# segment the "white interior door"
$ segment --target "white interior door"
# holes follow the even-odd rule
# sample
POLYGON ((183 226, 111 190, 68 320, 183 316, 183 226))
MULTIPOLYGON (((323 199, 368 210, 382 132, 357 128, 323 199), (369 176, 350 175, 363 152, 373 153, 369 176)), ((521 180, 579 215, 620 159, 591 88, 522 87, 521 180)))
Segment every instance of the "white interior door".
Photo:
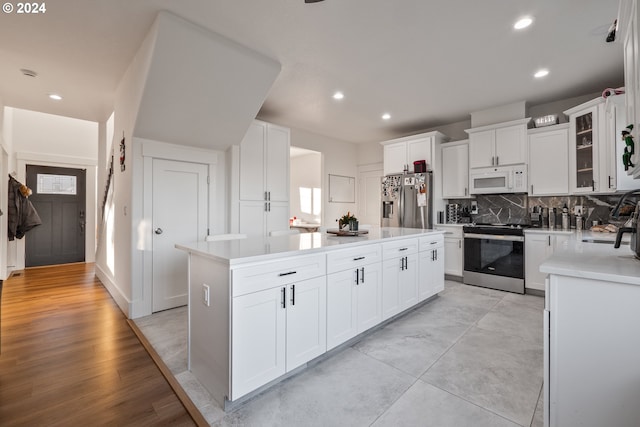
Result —
POLYGON ((187 254, 174 248, 175 243, 203 240, 206 235, 207 226, 208 186, 207 182, 208 166, 203 164, 153 159, 153 189, 152 193, 153 203, 152 225, 153 239, 153 286, 152 311, 155 312, 187 304, 187 254))
POLYGON ((358 193, 358 209, 357 216, 360 224, 367 224, 375 226, 380 226, 381 204, 381 186, 383 170, 380 165, 365 167, 360 167, 358 173, 358 180, 359 184, 358 193))

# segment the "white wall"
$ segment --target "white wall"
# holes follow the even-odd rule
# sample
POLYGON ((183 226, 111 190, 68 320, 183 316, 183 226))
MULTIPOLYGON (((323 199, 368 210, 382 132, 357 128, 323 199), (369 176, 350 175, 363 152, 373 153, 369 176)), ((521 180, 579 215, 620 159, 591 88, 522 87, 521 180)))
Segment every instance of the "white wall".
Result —
POLYGON ((337 219, 348 212, 356 212, 356 203, 332 203, 328 202, 328 175, 331 174, 354 177, 357 177, 358 151, 358 146, 355 144, 308 132, 303 130, 292 128, 290 140, 292 146, 309 149, 323 153, 322 171, 323 211, 322 218, 323 216, 322 224, 330 227, 337 226, 337 219))
MULTIPOLYGON (((132 307, 135 300, 142 301, 142 268, 132 269, 132 265, 141 265, 143 255, 133 252, 136 243, 133 231, 137 225, 133 220, 142 218, 142 170, 136 171, 132 153, 134 128, 154 44, 156 33, 154 24, 125 73, 116 90, 115 95, 113 129, 113 141, 102 140, 99 150, 110 153, 108 146, 112 143, 115 151, 114 173, 112 178, 113 197, 107 208, 112 215, 110 225, 100 223, 98 248, 96 256, 96 274, 127 317, 132 317, 132 307), (125 142, 125 170, 121 171, 119 163, 119 144, 124 136, 125 142), (136 197, 139 205, 131 205, 136 197), (134 288, 131 283, 139 283, 138 287, 134 288)), ((104 188, 100 188, 98 199, 102 200, 104 188)))
MULTIPOLYGON (((0 210, 4 213, 0 217, 0 280, 4 280, 8 277, 7 264, 7 247, 8 243, 7 236, 7 230, 8 226, 7 219, 7 209, 8 203, 7 191, 0 191, 0 210)), ((5 110, 2 98, 0 98, 0 177, 3 177, 1 182, 6 182, 5 178, 9 172, 8 157, 9 153, 5 137, 5 110)))
POLYGON ((303 213, 300 208, 300 193, 299 188, 322 188, 322 170, 321 166, 322 160, 322 154, 317 154, 311 153, 304 155, 296 156, 290 158, 290 217, 294 216, 307 222, 319 222, 322 220, 321 216, 316 216, 311 213, 303 213))

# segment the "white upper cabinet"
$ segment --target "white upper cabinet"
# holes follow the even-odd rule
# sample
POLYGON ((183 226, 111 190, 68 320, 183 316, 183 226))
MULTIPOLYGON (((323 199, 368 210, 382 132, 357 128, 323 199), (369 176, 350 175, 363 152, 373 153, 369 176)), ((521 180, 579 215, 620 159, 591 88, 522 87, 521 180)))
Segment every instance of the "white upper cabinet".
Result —
POLYGON ((254 121, 245 135, 240 145, 240 200, 289 201, 289 157, 290 135, 288 129, 260 121, 254 121))
POLYGON ((526 153, 527 125, 531 119, 529 118, 465 130, 469 135, 469 168, 488 167, 502 165, 522 164, 527 162, 526 153))
POLYGON ((427 167, 430 171, 434 169, 435 149, 437 144, 446 138, 441 132, 430 132, 428 133, 381 142, 384 147, 384 175, 398 173, 402 173, 406 170, 410 172, 414 171, 413 161, 423 160, 427 163, 427 167))
POLYGON ((442 197, 446 199, 455 198, 464 198, 469 197, 468 184, 469 186, 469 163, 468 140, 441 144, 442 167, 441 168, 442 197))
POLYGON ((569 127, 567 123, 546 128, 534 129, 529 130, 529 181, 530 185, 529 194, 537 196, 550 195, 569 195, 569 174, 567 168, 569 161, 569 142, 568 137, 569 127))

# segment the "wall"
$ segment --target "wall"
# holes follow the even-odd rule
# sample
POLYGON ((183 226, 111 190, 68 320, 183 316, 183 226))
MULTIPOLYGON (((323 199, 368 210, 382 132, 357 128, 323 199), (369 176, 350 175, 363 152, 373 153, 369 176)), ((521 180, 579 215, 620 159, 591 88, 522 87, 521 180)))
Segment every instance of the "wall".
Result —
MULTIPOLYGON (((115 149, 115 161, 112 188, 113 194, 107 207, 109 214, 109 222, 100 224, 98 232, 99 238, 96 259, 96 274, 127 317, 133 317, 133 305, 135 300, 142 301, 142 268, 132 269, 132 265, 141 265, 143 255, 132 252, 136 245, 134 233, 134 219, 142 218, 142 206, 132 206, 132 200, 142 200, 142 171, 136 172, 132 161, 133 133, 137 115, 154 44, 156 32, 154 24, 125 73, 116 90, 114 103, 113 140, 101 139, 99 150, 106 153, 111 143, 115 149), (125 143, 125 170, 121 171, 119 164, 119 144, 124 137, 125 143), (134 289, 132 283, 141 284, 134 289), (134 181, 137 185, 134 192, 134 181)), ((100 188, 98 199, 102 200, 105 188, 100 188)))
POLYGON ((358 148, 357 144, 347 142, 308 132, 303 130, 292 128, 290 141, 292 146, 309 149, 323 153, 322 172, 322 187, 323 193, 322 224, 329 227, 337 226, 336 220, 349 211, 357 215, 355 203, 332 203, 328 202, 328 175, 331 174, 354 177, 357 177, 358 152, 358 148))
MULTIPOLYGON (((0 217, 0 280, 4 280, 8 277, 7 264, 7 248, 8 244, 7 231, 8 227, 7 218, 7 206, 8 199, 6 191, 0 191, 0 210, 3 214, 0 217)), ((5 135, 5 110, 2 98, 0 98, 0 177, 5 177, 6 177, 9 172, 8 158, 9 152, 5 135)), ((2 182, 6 182, 3 178, 2 182)))
POLYGON ((300 193, 299 188, 322 188, 322 173, 321 171, 322 157, 321 153, 315 154, 311 153, 290 158, 290 217, 296 217, 307 222, 319 222, 322 220, 321 215, 317 216, 312 213, 302 213, 300 203, 300 193))

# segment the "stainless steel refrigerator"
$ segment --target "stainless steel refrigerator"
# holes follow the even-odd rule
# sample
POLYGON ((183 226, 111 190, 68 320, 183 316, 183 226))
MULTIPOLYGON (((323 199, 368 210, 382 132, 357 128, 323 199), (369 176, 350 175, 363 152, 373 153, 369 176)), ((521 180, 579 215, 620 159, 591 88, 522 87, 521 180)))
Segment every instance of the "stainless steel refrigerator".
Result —
POLYGON ((402 174, 394 174, 383 177, 382 182, 382 203, 381 226, 386 227, 401 227, 427 229, 432 228, 432 202, 433 198, 432 177, 432 172, 428 171, 424 173, 402 174))

